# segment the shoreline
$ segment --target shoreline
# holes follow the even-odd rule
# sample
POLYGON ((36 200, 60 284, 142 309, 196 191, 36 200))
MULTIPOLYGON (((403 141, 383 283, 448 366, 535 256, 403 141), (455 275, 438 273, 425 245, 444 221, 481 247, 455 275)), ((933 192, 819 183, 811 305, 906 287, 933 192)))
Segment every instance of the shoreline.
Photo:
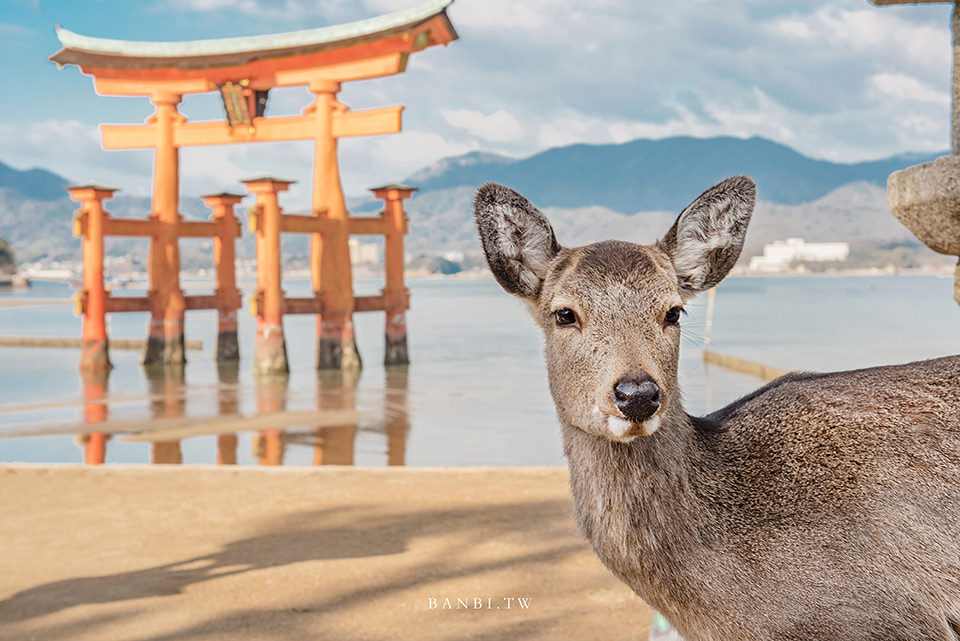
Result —
POLYGON ((940 268, 913 268, 895 269, 865 268, 842 270, 835 270, 820 272, 798 271, 776 272, 765 273, 761 272, 739 271, 735 268, 726 278, 757 278, 780 277, 854 277, 877 276, 927 276, 952 278, 954 274, 954 266, 940 268))
MULTIPOLYGON (((785 272, 752 272, 736 268, 724 279, 747 278, 842 277, 866 277, 925 276, 943 278, 953 278, 956 269, 952 266, 940 268, 908 268, 897 270, 870 268, 808 272, 789 271, 785 272)), ((408 280, 433 281, 440 280, 495 280, 490 271, 468 271, 451 274, 443 274, 420 271, 405 271, 404 278, 408 280)), ((213 287, 213 281, 208 276, 184 271, 181 282, 192 287, 213 287)), ((117 291, 144 289, 147 285, 147 280, 128 280, 122 285, 113 285, 117 291)), ((292 281, 310 281, 309 271, 301 270, 291 270, 284 273, 285 277, 292 281)), ((382 280, 382 276, 371 272, 355 272, 355 282, 366 282, 382 280)), ((256 277, 248 274, 239 274, 237 284, 253 286, 256 277)), ((70 280, 48 279, 34 279, 34 282, 70 284, 70 280)), ((28 288, 6 290, 6 293, 22 292, 28 288)))

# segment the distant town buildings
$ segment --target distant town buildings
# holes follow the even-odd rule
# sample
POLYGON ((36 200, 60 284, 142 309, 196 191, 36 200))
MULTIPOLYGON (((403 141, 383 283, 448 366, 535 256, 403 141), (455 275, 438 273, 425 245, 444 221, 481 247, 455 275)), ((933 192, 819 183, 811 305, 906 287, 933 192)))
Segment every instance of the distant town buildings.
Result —
POLYGON ((368 263, 379 264, 380 260, 380 250, 378 245, 373 243, 364 243, 355 238, 350 238, 348 242, 351 262, 355 265, 359 264, 368 263))
POLYGON ((60 281, 67 282, 79 280, 80 271, 79 264, 75 261, 68 262, 62 261, 53 261, 49 262, 33 262, 22 265, 21 272, 24 276, 32 281, 60 281))
POLYGON ((780 272, 789 270, 792 263, 804 261, 815 262, 837 262, 846 260, 849 255, 849 243, 843 242, 808 243, 801 238, 789 238, 785 240, 779 240, 764 246, 763 255, 752 257, 749 264, 749 270, 755 272, 780 272))

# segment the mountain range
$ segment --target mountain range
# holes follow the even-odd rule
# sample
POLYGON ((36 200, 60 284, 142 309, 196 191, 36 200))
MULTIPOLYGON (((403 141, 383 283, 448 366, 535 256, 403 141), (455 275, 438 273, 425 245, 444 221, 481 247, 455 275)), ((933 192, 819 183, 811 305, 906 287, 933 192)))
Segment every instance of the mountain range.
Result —
POLYGON ((42 201, 48 201, 60 199, 65 196, 64 190, 68 183, 66 179, 45 169, 37 168, 26 170, 18 170, 0 162, 0 189, 9 189, 26 198, 42 201))
POLYGON ((441 190, 459 186, 474 186, 490 181, 508 184, 542 207, 575 207, 601 206, 624 213, 663 210, 678 211, 696 194, 727 176, 742 174, 750 175, 759 184, 759 198, 768 202, 791 205, 817 200, 840 186, 859 181, 885 186, 888 173, 944 154, 904 154, 880 160, 856 163, 838 163, 810 158, 784 145, 759 137, 748 138, 718 137, 711 138, 674 137, 658 140, 639 139, 620 144, 578 144, 549 149, 521 160, 477 152, 443 160, 410 176, 408 180, 425 192, 441 190))
MULTIPOLYGON (((748 174, 758 182, 759 200, 747 247, 789 236, 801 236, 809 240, 903 240, 911 237, 886 209, 885 184, 888 173, 944 154, 904 154, 869 162, 839 163, 811 158, 779 143, 761 138, 708 138, 676 137, 657 140, 640 139, 621 144, 577 144, 554 148, 520 159, 479 152, 444 159, 412 173, 406 181, 420 189, 406 206, 410 219, 409 252, 441 253, 452 250, 475 252, 478 248, 471 211, 473 189, 487 181, 500 182, 518 190, 548 214, 562 243, 573 244, 612 237, 648 242, 667 229, 675 215, 699 193, 722 178, 736 174, 748 174)), ((19 171, 0 162, 0 235, 10 241, 21 260, 79 258, 79 243, 72 237, 70 221, 76 206, 63 192, 68 180, 44 169, 19 171)), ((149 209, 149 199, 118 196, 109 209, 128 215, 144 215, 149 209)), ((187 218, 203 218, 209 214, 198 198, 184 198, 181 207, 187 218)), ((108 252, 119 255, 135 250, 142 241, 115 240, 108 245, 108 252)), ((360 214, 379 211, 375 200, 350 201, 351 209, 360 214)), ((243 242, 239 252, 242 258, 252 251, 251 243, 243 242)), ((285 250, 299 252, 301 243, 285 245, 285 250)), ((207 249, 193 251, 202 262, 207 249)))

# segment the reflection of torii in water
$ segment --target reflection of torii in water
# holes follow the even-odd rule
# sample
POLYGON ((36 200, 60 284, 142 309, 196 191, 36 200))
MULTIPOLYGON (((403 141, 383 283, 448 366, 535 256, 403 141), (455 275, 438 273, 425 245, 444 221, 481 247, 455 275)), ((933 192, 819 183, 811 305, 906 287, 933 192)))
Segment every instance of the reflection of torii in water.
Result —
POLYGON ((128 433, 121 440, 150 444, 150 462, 158 464, 178 464, 183 462, 181 443, 182 439, 216 435, 216 463, 237 464, 238 431, 255 431, 252 456, 262 465, 283 465, 287 444, 302 444, 313 448, 313 465, 354 465, 356 438, 362 421, 364 428, 384 433, 387 465, 404 465, 410 422, 407 403, 408 383, 406 366, 385 367, 384 387, 374 390, 378 401, 356 407, 358 372, 347 370, 321 373, 316 390, 316 410, 290 412, 287 407, 289 375, 257 376, 255 390, 257 415, 245 417, 240 414, 237 362, 218 366, 217 405, 218 415, 195 417, 186 415, 188 393, 183 368, 150 368, 146 370, 152 421, 107 421, 110 400, 106 393, 108 373, 83 374, 85 423, 100 430, 81 436, 87 463, 104 463, 110 433, 128 433))
MULTIPOLYGON (((405 366, 386 367, 383 394, 383 415, 375 424, 375 430, 385 432, 387 465, 394 466, 405 466, 406 443, 410 425, 407 400, 408 394, 408 372, 405 366)), ((312 443, 314 450, 313 465, 355 465, 356 438, 360 424, 352 423, 342 425, 318 427, 312 443)), ((357 378, 352 371, 323 373, 318 384, 318 403, 321 409, 356 409, 357 378)))

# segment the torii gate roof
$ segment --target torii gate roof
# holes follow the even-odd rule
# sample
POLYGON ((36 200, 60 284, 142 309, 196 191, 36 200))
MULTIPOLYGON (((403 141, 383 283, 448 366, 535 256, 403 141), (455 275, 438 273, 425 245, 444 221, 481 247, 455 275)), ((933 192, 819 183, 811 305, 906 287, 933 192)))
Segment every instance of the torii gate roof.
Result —
POLYGON ((85 36, 57 27, 57 35, 63 47, 49 59, 61 65, 74 64, 85 68, 138 70, 165 69, 195 70, 245 65, 261 59, 298 56, 348 48, 402 35, 428 22, 433 22, 432 28, 418 34, 419 41, 405 43, 410 50, 418 50, 434 44, 445 44, 458 38, 445 10, 454 0, 431 0, 415 7, 356 22, 278 34, 178 42, 153 42, 117 40, 85 36))

